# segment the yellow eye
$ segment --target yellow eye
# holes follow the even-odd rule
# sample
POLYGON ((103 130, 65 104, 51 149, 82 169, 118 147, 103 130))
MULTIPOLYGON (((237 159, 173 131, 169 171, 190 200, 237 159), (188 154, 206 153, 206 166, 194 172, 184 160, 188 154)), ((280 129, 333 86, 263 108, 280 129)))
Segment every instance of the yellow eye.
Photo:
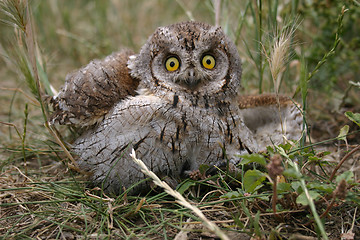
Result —
POLYGON ((215 66, 215 60, 213 56, 209 55, 205 55, 202 59, 202 63, 203 67, 205 67, 207 69, 213 69, 215 66))
POLYGON ((180 64, 179 60, 175 57, 169 57, 166 61, 165 66, 168 71, 173 72, 171 71, 175 71, 179 68, 180 64))

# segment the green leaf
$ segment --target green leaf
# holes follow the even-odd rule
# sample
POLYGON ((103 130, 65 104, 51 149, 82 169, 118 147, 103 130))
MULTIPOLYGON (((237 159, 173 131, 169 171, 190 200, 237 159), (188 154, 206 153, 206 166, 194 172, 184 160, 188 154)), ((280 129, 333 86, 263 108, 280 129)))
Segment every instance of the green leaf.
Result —
POLYGON ((294 181, 291 183, 291 187, 294 188, 292 189, 298 193, 301 193, 302 192, 301 185, 300 181, 294 181))
POLYGON ((244 226, 244 222, 241 220, 240 219, 242 218, 238 217, 234 217, 233 220, 234 218, 234 222, 236 225, 237 226, 241 229, 242 229, 246 226, 244 226))
POLYGON ((265 180, 266 176, 265 174, 258 170, 247 170, 244 176, 243 182, 244 188, 246 192, 251 193, 256 189, 257 189, 262 185, 261 183, 265 180))
MULTIPOLYGON (((296 203, 301 204, 305 206, 309 204, 308 199, 304 191, 303 193, 302 193, 297 197, 296 202, 296 203)), ((308 191, 310 196, 313 200, 315 200, 320 197, 320 194, 318 192, 314 191, 310 191, 312 190, 308 191)))
POLYGON ((268 153, 271 154, 275 154, 275 151, 273 147, 271 146, 267 146, 269 147, 266 147, 268 153))
POLYGON ((286 152, 282 147, 278 146, 275 145, 275 147, 278 153, 285 158, 289 160, 286 162, 288 162, 290 166, 294 166, 293 165, 292 161, 290 161, 290 158, 286 152))
POLYGON ((289 143, 285 143, 287 144, 279 144, 279 148, 280 147, 286 152, 288 152, 291 148, 293 146, 289 143))
POLYGON ((281 182, 277 184, 277 193, 281 193, 288 192, 290 190, 291 186, 291 184, 289 183, 281 182))
POLYGON ((243 196, 243 194, 237 191, 232 191, 230 192, 229 192, 225 194, 224 194, 219 198, 224 198, 229 199, 238 198, 243 196))
POLYGON ((293 168, 289 168, 287 169, 283 172, 283 174, 284 176, 289 178, 289 177, 297 179, 299 179, 303 176, 293 168))
POLYGON ((270 197, 269 199, 269 196, 263 195, 261 195, 255 198, 258 199, 265 201, 269 201, 270 197))
POLYGON ((320 162, 321 160, 322 159, 316 156, 309 156, 309 161, 314 162, 320 162))
POLYGON ((323 192, 330 193, 328 194, 332 193, 333 190, 334 192, 334 185, 321 183, 317 182, 312 182, 307 185, 307 187, 310 189, 315 189, 319 190, 323 192))
POLYGON ((260 211, 258 211, 255 216, 254 219, 253 224, 254 222, 254 229, 256 236, 262 236, 262 231, 260 227, 260 211))
POLYGON ((189 180, 184 181, 177 189, 178 192, 182 194, 191 187, 196 185, 196 181, 195 183, 194 181, 189 179, 189 180))
POLYGON ((340 181, 344 179, 347 183, 355 181, 354 180, 354 173, 351 171, 347 171, 341 174, 336 177, 336 182, 339 183, 340 183, 340 181))
POLYGON ((359 205, 360 205, 360 199, 358 195, 359 194, 351 191, 348 191, 346 198, 347 201, 351 201, 359 205))
POLYGON ((350 120, 354 122, 360 127, 360 113, 355 113, 355 114, 349 111, 345 113, 345 114, 350 120))
POLYGON ((340 132, 337 138, 340 140, 342 140, 346 142, 347 141, 346 139, 346 135, 347 135, 349 131, 349 127, 350 126, 346 125, 340 129, 340 132))
POLYGON ((242 165, 243 165, 255 162, 263 166, 264 166, 266 165, 266 161, 263 155, 259 154, 245 154, 240 156, 242 159, 240 163, 242 165))
POLYGON ((210 166, 205 164, 201 164, 199 167, 199 170, 201 174, 207 173, 206 172, 210 167, 210 166))
POLYGON ((45 89, 46 94, 51 95, 49 96, 54 96, 54 92, 52 91, 50 82, 49 82, 47 74, 43 66, 37 61, 36 62, 38 70, 39 77, 41 82, 42 82, 45 89))

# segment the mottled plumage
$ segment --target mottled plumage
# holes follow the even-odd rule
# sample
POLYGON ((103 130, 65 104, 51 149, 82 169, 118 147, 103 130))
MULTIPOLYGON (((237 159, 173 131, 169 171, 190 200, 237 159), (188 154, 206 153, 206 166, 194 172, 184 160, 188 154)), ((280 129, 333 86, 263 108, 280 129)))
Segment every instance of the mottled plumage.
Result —
POLYGON ((51 117, 51 123, 70 124, 80 126, 89 126, 101 121, 106 113, 117 103, 122 99, 135 94, 139 81, 131 77, 127 65, 127 60, 134 53, 129 50, 124 50, 108 56, 104 59, 100 60, 94 60, 84 67, 66 76, 65 84, 58 94, 50 100, 54 108, 54 112, 51 117))
MULTIPOLYGON (((283 137, 296 140, 301 135, 301 114, 294 104, 286 97, 277 98, 272 95, 245 97, 238 96, 241 76, 241 62, 236 47, 223 32, 220 28, 197 22, 184 22, 157 29, 141 49, 139 54, 133 57, 128 57, 128 67, 130 74, 125 70, 114 78, 107 78, 106 86, 110 86, 109 80, 119 83, 102 95, 106 98, 100 106, 87 105, 86 111, 75 111, 61 108, 61 102, 69 102, 76 94, 80 101, 91 99, 94 92, 83 90, 81 86, 87 86, 88 78, 82 75, 83 68, 75 73, 75 77, 68 78, 64 88, 57 98, 53 100, 56 104, 54 122, 73 116, 71 123, 89 125, 99 122, 80 136, 73 144, 73 151, 78 157, 79 168, 92 173, 92 180, 98 184, 104 183, 106 190, 117 192, 146 177, 131 159, 129 153, 133 147, 139 157, 153 171, 161 176, 168 176, 177 180, 183 173, 198 169, 200 165, 205 164, 210 166, 224 163, 227 159, 236 164, 239 160, 238 154, 257 152, 274 143, 282 143, 283 137), (134 85, 129 88, 123 83, 132 81, 134 85), (99 119, 100 114, 103 121, 91 120, 92 115, 99 119), (122 94, 123 89, 130 89, 129 94, 122 94), (137 95, 132 96, 133 89, 137 89, 137 95), (74 84, 76 91, 68 90, 74 84), (83 85, 71 82, 81 81, 83 85), (114 98, 109 97, 114 93, 114 98), (86 123, 82 124, 84 118, 86 123)), ((104 60, 93 63, 94 68, 88 73, 93 75, 90 79, 91 84, 96 83, 102 90, 101 78, 108 69, 116 70, 104 60)), ((124 66, 125 60, 119 65, 124 66)))

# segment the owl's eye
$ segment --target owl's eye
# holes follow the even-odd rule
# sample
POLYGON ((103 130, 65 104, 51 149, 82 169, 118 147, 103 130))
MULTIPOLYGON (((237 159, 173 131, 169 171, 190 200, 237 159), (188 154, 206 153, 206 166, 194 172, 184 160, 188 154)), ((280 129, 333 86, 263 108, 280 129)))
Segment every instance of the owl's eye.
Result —
POLYGON ((215 58, 213 56, 209 55, 205 55, 202 59, 202 64, 204 68, 209 69, 213 69, 215 66, 215 58))
POLYGON ((171 72, 175 71, 179 68, 180 64, 179 59, 173 56, 171 57, 170 57, 166 60, 165 65, 166 69, 171 72))

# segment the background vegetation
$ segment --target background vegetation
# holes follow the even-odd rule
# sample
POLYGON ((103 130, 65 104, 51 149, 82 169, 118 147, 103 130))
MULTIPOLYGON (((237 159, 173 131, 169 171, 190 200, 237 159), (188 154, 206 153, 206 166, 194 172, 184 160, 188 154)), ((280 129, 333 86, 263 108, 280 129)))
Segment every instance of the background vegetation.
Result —
MULTIPOLYGON (((243 61, 242 95, 276 91, 266 56, 281 30, 296 27, 281 75, 279 91, 290 96, 303 105, 304 123, 308 130, 306 137, 295 149, 288 145, 275 147, 261 155, 249 156, 247 162, 256 161, 259 169, 242 169, 250 175, 231 176, 223 172, 201 180, 185 180, 178 189, 188 201, 195 205, 231 239, 301 239, 305 236, 339 239, 346 236, 359 239, 360 234, 359 183, 359 115, 351 114, 360 112, 360 3, 355 0, 331 1, 292 0, 246 1, 222 0, 220 9, 215 9, 213 0, 143 0, 41 1, 1 0, 0 49, 0 92, 0 236, 4 239, 48 238, 53 239, 123 239, 195 239, 224 237, 216 232, 209 233, 201 224, 203 220, 160 189, 143 196, 107 196, 97 189, 87 189, 86 179, 72 168, 71 161, 44 124, 48 106, 39 103, 38 78, 46 94, 52 94, 50 83, 57 91, 64 82, 66 74, 86 64, 94 58, 101 58, 121 48, 132 48, 136 53, 156 27, 191 19, 215 24, 216 11, 220 18, 220 24, 237 45, 243 61), (274 153, 280 153, 285 172, 279 176, 285 179, 274 194, 271 174, 264 166, 276 158, 274 153), (275 208, 270 205, 275 195, 279 199, 275 208), (346 111, 353 121, 344 115, 346 111), (31 24, 27 20, 31 14, 31 24)), ((58 127, 64 140, 72 141, 72 132, 65 127, 58 127)))

